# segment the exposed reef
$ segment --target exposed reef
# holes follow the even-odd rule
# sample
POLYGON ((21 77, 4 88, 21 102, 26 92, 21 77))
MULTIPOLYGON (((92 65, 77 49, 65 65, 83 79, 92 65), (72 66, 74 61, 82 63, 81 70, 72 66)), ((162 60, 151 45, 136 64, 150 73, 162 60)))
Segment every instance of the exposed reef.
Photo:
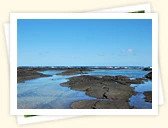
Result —
POLYGON ((83 74, 87 74, 88 71, 93 71, 91 69, 82 67, 80 68, 72 68, 64 69, 66 70, 61 73, 60 73, 56 75, 70 75, 83 74))
POLYGON ((23 81, 34 79, 36 78, 47 77, 51 75, 46 75, 39 72, 38 71, 40 70, 28 68, 18 68, 17 71, 17 81, 18 83, 25 82, 23 81))
POLYGON ((147 91, 143 93, 145 96, 145 101, 148 102, 152 103, 152 91, 147 91))
POLYGON ((133 107, 130 107, 129 103, 125 101, 119 100, 109 101, 111 100, 84 100, 80 101, 72 103, 71 108, 76 109, 129 109, 133 107))
POLYGON ((86 94, 93 97, 97 98, 97 100, 81 101, 74 102, 71 107, 74 108, 89 108, 94 106, 96 105, 93 105, 95 101, 98 103, 96 107, 94 108, 99 108, 103 107, 103 106, 99 104, 103 104, 105 105, 104 107, 110 108, 110 106, 113 108, 122 108, 123 105, 128 107, 125 108, 132 108, 130 107, 128 102, 131 95, 132 95, 135 93, 133 88, 129 85, 132 84, 139 84, 143 83, 144 78, 131 79, 125 76, 95 76, 84 75, 80 76, 74 77, 69 78, 69 81, 61 84, 62 86, 66 86, 71 88, 72 89, 81 91, 85 91, 86 94), (103 99, 108 99, 106 100, 101 100, 103 99), (109 104, 113 104, 112 106, 109 104))
POLYGON ((150 72, 146 75, 145 74, 145 78, 152 80, 152 71, 150 72))

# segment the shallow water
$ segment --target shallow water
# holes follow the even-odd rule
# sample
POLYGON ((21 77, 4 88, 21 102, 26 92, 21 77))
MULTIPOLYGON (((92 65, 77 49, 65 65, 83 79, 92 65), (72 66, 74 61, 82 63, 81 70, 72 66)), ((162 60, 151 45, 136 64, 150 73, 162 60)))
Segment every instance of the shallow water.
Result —
MULTIPOLYGON (((66 82, 70 76, 65 76, 57 75, 57 74, 62 72, 63 71, 47 70, 49 71, 44 71, 42 72, 43 74, 52 75, 51 77, 45 77, 32 80, 25 81, 24 83, 19 83, 17 87, 18 94, 17 96, 18 104, 18 108, 23 109, 52 109, 57 108, 57 109, 61 108, 63 109, 70 108, 70 105, 74 102, 80 100, 84 100, 95 99, 95 98, 87 96, 84 92, 80 91, 71 90, 70 88, 60 86, 60 83, 66 82)), ((134 91, 140 92, 136 95, 131 97, 130 100, 130 105, 132 105, 136 107, 137 108, 151 108, 151 103, 149 103, 145 102, 144 98, 143 91, 147 91, 152 90, 152 85, 151 81, 146 83, 141 85, 142 84, 136 85, 130 85, 132 86, 136 86, 134 91)), ((95 70, 90 72, 89 71, 87 75, 123 75, 127 76, 131 78, 137 78, 142 77, 149 72, 138 70, 103 70, 97 69, 95 70)), ((75 76, 81 75, 79 74, 77 75, 72 75, 75 76)))
POLYGON ((66 82, 68 77, 66 76, 54 75, 60 73, 62 71, 44 71, 43 74, 53 75, 52 77, 39 78, 37 79, 27 81, 24 83, 19 83, 17 87, 18 93, 17 97, 18 99, 18 108, 23 109, 27 108, 30 109, 37 109, 35 108, 42 109, 51 109, 55 108, 59 109, 60 108, 64 109, 66 108, 70 108, 71 103, 75 101, 89 99, 96 99, 85 95, 85 93, 84 92, 72 90, 69 88, 60 86, 60 83, 66 82))
POLYGON ((147 81, 149 82, 145 82, 144 84, 132 84, 131 87, 134 87, 135 92, 136 92, 138 93, 134 96, 130 97, 130 105, 140 109, 151 109, 152 107, 152 103, 146 102, 145 101, 144 97, 145 97, 143 93, 145 91, 152 91, 152 83, 151 81, 147 81))

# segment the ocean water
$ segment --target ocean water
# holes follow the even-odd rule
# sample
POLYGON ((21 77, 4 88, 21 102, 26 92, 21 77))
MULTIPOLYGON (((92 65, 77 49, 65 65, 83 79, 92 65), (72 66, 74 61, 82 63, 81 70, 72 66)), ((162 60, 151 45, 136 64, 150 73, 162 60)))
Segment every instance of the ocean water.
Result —
POLYGON ((115 76, 120 75, 127 76, 131 78, 140 78, 144 77, 144 75, 148 73, 147 71, 137 70, 131 69, 133 70, 129 69, 130 70, 126 69, 114 70, 110 70, 96 69, 96 70, 89 72, 88 71, 89 75, 111 75, 115 76))
MULTIPOLYGON (((18 109, 65 109, 70 108, 70 105, 74 102, 80 100, 85 100, 94 99, 96 98, 85 95, 85 92, 72 90, 70 88, 61 86, 59 84, 67 81, 69 77, 75 76, 79 76, 81 74, 69 76, 65 76, 57 75, 57 74, 62 72, 63 71, 49 70, 47 71, 42 71, 43 74, 53 75, 50 77, 44 77, 26 81, 23 83, 19 83, 17 87, 17 99, 18 109)), ((134 106, 141 109, 146 108, 151 108, 151 103, 145 102, 143 92, 152 90, 152 84, 150 81, 143 84, 136 85, 132 85, 130 86, 134 87, 136 92, 138 92, 137 95, 130 97, 130 105, 134 106)), ((104 70, 96 69, 96 70, 88 72, 87 71, 88 75, 114 75, 112 76, 119 75, 123 75, 127 76, 131 78, 140 78, 149 72, 138 70, 124 70, 126 69, 118 70, 104 70)))

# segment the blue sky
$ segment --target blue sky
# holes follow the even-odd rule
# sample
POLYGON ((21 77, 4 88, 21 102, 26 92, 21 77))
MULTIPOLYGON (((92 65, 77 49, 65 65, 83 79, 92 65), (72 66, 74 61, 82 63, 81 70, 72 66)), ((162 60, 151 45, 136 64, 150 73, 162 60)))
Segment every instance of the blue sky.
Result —
POLYGON ((54 20, 44 19, 19 19, 17 23, 18 27, 17 34, 18 32, 18 66, 152 66, 152 20, 148 19, 103 19, 87 19, 83 20, 77 19, 73 19, 69 20, 65 19, 54 20))

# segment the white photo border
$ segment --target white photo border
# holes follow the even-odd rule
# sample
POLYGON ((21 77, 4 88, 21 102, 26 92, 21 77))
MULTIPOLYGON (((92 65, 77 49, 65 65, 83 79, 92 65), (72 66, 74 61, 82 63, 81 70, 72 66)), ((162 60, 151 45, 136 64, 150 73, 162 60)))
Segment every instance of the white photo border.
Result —
POLYGON ((10 111, 11 115, 158 115, 158 15, 155 13, 11 13, 10 18, 10 71, 10 111), (152 78, 152 109, 17 109, 17 20, 20 19, 151 19, 152 21, 152 78))
POLYGON ((151 5, 149 3, 145 3, 145 4, 134 5, 128 6, 118 7, 114 8, 100 9, 92 11, 88 11, 90 12, 101 13, 113 13, 111 12, 120 13, 126 13, 140 11, 144 11, 146 13, 151 13, 151 5))

